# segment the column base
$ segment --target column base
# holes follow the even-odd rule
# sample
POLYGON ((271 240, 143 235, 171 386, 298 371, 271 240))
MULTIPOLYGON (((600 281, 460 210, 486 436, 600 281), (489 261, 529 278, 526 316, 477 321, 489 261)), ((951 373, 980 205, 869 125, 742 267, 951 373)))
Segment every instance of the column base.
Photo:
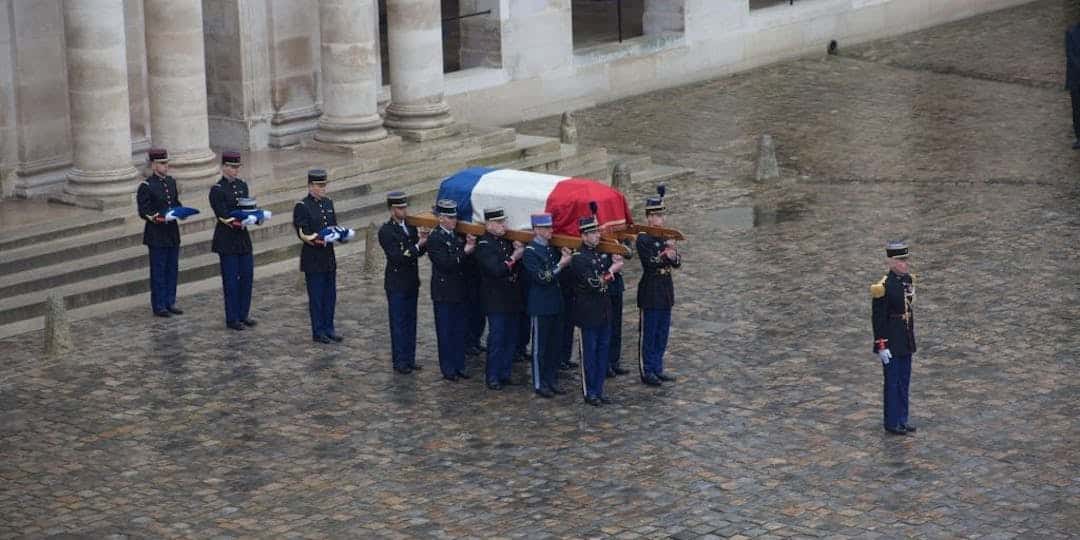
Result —
POLYGON ((184 185, 211 185, 221 174, 219 166, 216 162, 216 154, 208 149, 207 150, 187 153, 173 153, 170 149, 169 174, 175 178, 179 187, 182 191, 184 185))
POLYGON ((412 103, 406 104, 391 102, 386 109, 386 118, 384 125, 405 139, 418 142, 450 136, 461 132, 461 128, 455 124, 448 105, 442 100, 427 103, 412 103))
POLYGON ((132 204, 140 178, 138 171, 134 167, 128 166, 119 169, 102 171, 86 171, 75 168, 68 170, 67 181, 61 193, 51 196, 52 200, 81 207, 102 210, 132 204))
POLYGON ((377 113, 369 116, 354 118, 336 118, 324 116, 318 120, 318 129, 314 136, 314 140, 322 143, 351 145, 368 143, 378 141, 387 137, 388 133, 384 127, 382 118, 377 113))
POLYGON ((396 135, 387 134, 384 138, 368 142, 351 144, 324 142, 314 138, 303 141, 302 148, 335 153, 347 154, 354 157, 372 155, 384 155, 388 153, 400 153, 402 138, 396 135))

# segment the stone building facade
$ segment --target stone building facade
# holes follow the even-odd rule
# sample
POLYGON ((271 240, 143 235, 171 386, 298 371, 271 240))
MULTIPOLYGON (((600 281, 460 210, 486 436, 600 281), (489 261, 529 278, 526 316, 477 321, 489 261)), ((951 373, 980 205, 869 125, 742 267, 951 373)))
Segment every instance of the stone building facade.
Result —
POLYGON ((496 125, 562 112, 625 96, 704 79, 824 48, 830 39, 848 43, 887 36, 1022 3, 1026 0, 595 0, 0 0, 0 175, 3 197, 51 196, 81 203, 122 199, 133 191, 150 144, 170 149, 174 173, 181 182, 203 182, 216 175, 215 148, 265 149, 287 147, 308 139, 334 145, 369 145, 400 136, 418 141, 453 134, 455 122, 496 125))

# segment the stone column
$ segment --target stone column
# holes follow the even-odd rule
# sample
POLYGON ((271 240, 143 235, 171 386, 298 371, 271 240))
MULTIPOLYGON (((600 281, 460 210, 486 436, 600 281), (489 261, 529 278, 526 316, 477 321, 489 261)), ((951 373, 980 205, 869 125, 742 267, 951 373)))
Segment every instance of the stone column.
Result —
POLYGON ((377 96, 378 43, 371 20, 373 0, 319 0, 319 7, 321 38, 321 58, 323 89, 323 113, 319 120, 315 140, 325 143, 349 145, 376 141, 388 136, 378 111, 377 96))
POLYGON ((444 99, 441 17, 441 5, 439 0, 389 0, 387 4, 389 61, 390 65, 391 102, 386 111, 386 125, 405 138, 418 141, 446 136, 456 132, 448 105, 444 99))
POLYGON ((152 145, 167 149, 170 157, 170 173, 181 183, 207 183, 219 174, 214 154, 209 148, 209 136, 202 11, 202 0, 145 0, 144 4, 151 118, 152 145))
POLYGON ((136 187, 139 174, 132 165, 130 117, 123 0, 67 0, 63 2, 68 74, 68 94, 70 106, 73 153, 73 166, 68 174, 64 192, 77 198, 129 202, 136 187))

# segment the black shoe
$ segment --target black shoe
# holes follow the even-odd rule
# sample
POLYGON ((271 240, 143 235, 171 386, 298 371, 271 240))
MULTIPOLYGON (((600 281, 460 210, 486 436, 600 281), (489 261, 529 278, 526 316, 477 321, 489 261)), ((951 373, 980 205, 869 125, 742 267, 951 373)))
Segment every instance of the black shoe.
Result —
POLYGON ((458 378, 456 374, 452 374, 448 375, 444 375, 443 377, 444 379, 453 382, 457 382, 458 378))
POLYGON ((253 327, 257 325, 257 321, 256 321, 252 319, 246 319, 240 322, 249 327, 253 327))
POLYGON ((327 344, 333 343, 332 342, 329 337, 321 335, 313 337, 313 341, 320 343, 327 344))
POLYGON ((167 308, 168 312, 175 315, 180 315, 184 313, 183 310, 180 309, 174 306, 171 306, 167 308))
POLYGON ((604 404, 612 404, 613 400, 605 395, 601 395, 600 397, 599 395, 599 400, 604 404))
POLYGON ((544 398, 553 398, 555 394, 552 390, 546 388, 542 388, 535 391, 536 394, 544 398))
POLYGON ((908 431, 902 426, 899 426, 895 428, 885 428, 886 432, 896 435, 907 435, 908 431))
POLYGON ((167 311, 156 311, 155 310, 154 315, 158 317, 168 318, 172 316, 170 312, 166 310, 167 311))
POLYGON ((406 375, 412 373, 412 369, 409 367, 393 367, 394 371, 400 374, 406 375))
POLYGON ((335 334, 331 334, 327 336, 328 338, 335 342, 342 342, 344 338, 342 336, 335 334))
POLYGON ((551 389, 551 391, 555 394, 560 395, 564 395, 568 392, 560 387, 556 386, 551 389))
POLYGON ((652 386, 661 386, 662 384, 661 380, 654 374, 648 373, 642 378, 642 382, 647 385, 652 386))
POLYGON ((245 326, 240 322, 233 321, 235 322, 228 322, 226 326, 231 329, 239 331, 245 330, 245 326))
POLYGON ((630 371, 619 366, 616 366, 610 369, 617 375, 625 375, 629 373, 630 373, 630 371))
POLYGON ((656 376, 659 380, 660 380, 664 382, 673 382, 676 380, 675 376, 669 375, 662 373, 656 374, 656 376))
POLYGON ((911 424, 903 424, 901 427, 908 433, 914 433, 917 431, 917 427, 915 425, 911 424))
POLYGON ((605 374, 605 378, 612 378, 616 377, 616 373, 613 369, 608 369, 605 374))
POLYGON ((467 373, 463 371, 460 371, 456 373, 457 378, 467 380, 471 378, 471 376, 467 374, 467 373))
POLYGON ((487 386, 488 389, 498 391, 502 389, 502 385, 497 382, 493 382, 495 383, 488 383, 487 386))
POLYGON ((588 396, 585 398, 585 402, 590 405, 597 406, 601 406, 602 402, 601 401, 598 397, 594 396, 588 396))

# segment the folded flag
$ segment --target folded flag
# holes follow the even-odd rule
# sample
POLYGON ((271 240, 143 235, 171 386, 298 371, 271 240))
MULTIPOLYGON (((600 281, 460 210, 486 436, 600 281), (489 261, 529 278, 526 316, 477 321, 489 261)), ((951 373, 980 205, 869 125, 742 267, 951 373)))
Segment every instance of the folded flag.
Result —
POLYGON ((194 208, 180 206, 173 207, 166 211, 164 216, 166 221, 183 220, 193 215, 199 214, 201 212, 194 208))
POLYGON ((240 221, 245 225, 260 225, 272 218, 272 212, 268 210, 257 209, 255 210, 246 210, 239 209, 231 211, 229 216, 240 221))
POLYGON ((319 233, 319 237, 327 244, 339 243, 343 243, 347 242, 355 237, 355 231, 346 227, 336 226, 323 228, 319 233))

